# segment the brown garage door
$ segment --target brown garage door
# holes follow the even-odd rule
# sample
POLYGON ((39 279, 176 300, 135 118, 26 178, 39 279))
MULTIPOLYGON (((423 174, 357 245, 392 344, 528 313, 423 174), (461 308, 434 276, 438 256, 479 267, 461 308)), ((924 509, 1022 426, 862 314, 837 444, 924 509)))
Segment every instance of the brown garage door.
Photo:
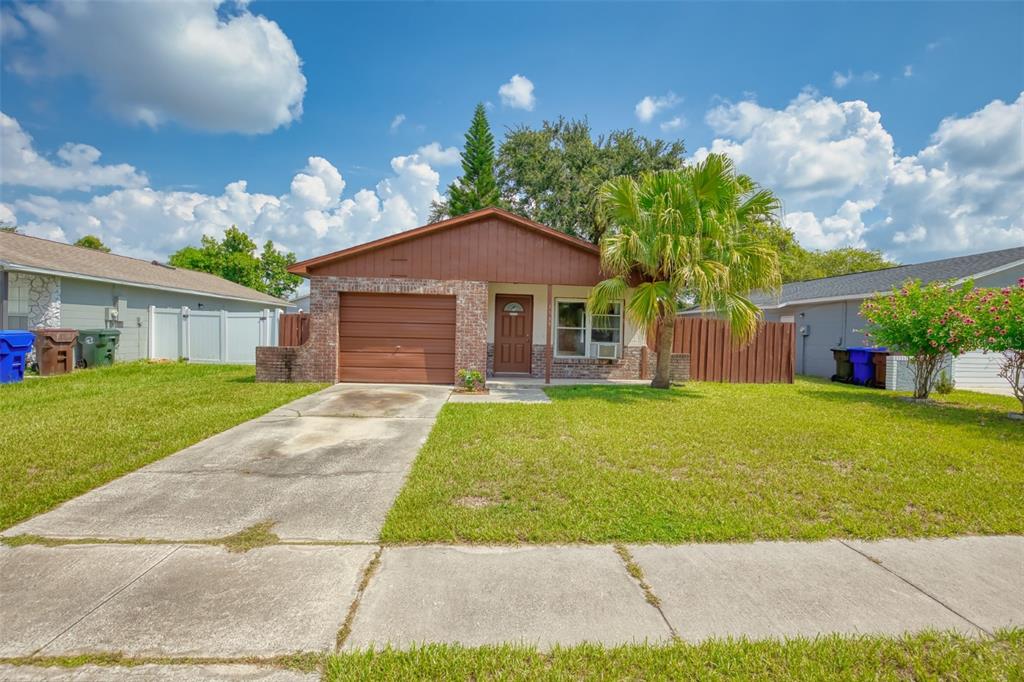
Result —
POLYGON ((455 359, 455 297, 430 295, 343 293, 340 300, 339 325, 339 380, 354 382, 429 383, 448 384, 454 383, 455 359))

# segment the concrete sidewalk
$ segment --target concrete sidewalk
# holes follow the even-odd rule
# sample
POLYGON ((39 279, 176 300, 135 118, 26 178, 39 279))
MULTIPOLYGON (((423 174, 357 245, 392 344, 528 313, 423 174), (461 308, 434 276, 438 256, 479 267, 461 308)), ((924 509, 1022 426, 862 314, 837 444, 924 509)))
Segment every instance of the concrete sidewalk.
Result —
POLYGON ((900 633, 931 628, 950 629, 981 636, 1003 627, 1024 626, 1024 537, 967 537, 954 539, 874 542, 761 542, 746 544, 643 545, 626 547, 643 574, 641 583, 612 546, 422 546, 408 547, 276 545, 234 555, 219 547, 187 545, 85 545, 0 547, 0 657, 49 656, 118 652, 131 657, 268 657, 294 652, 330 652, 343 623, 350 618, 351 632, 342 644, 346 650, 391 644, 403 647, 419 642, 563 644, 693 641, 722 636, 775 637, 829 633, 900 633), (381 561, 363 589, 362 579, 377 552, 381 561))

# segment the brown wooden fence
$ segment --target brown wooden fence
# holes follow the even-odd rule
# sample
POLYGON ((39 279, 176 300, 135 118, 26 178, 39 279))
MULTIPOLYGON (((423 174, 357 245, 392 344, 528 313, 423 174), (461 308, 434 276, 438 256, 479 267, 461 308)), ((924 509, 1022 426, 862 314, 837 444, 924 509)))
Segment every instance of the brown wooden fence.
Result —
POLYGON ((301 345, 309 338, 309 313, 282 314, 279 319, 279 325, 278 346, 297 346, 301 345))
POLYGON ((690 377, 694 380, 736 383, 792 383, 794 378, 795 356, 795 332, 793 323, 773 322, 762 322, 754 339, 745 346, 739 346, 731 340, 728 321, 695 317, 676 317, 673 346, 673 353, 688 353, 690 357, 690 377))

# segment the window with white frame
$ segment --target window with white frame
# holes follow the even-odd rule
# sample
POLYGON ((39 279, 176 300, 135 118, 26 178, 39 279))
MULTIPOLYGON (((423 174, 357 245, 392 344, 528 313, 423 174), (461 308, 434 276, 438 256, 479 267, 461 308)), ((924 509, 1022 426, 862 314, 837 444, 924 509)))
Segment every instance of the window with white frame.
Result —
POLYGON ((29 316, 29 298, 28 283, 21 278, 10 277, 8 289, 8 316, 7 327, 13 329, 27 329, 29 316))
POLYGON ((555 355, 561 357, 598 357, 596 344, 619 344, 621 349, 622 335, 622 302, 614 302, 605 313, 592 314, 587 311, 585 301, 560 299, 555 301, 555 355))

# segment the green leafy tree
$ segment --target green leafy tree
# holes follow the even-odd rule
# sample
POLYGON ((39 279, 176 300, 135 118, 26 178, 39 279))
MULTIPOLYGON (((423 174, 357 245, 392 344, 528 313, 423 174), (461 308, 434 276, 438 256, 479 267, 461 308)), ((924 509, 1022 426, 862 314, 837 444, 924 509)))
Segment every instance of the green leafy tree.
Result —
POLYGON ((967 310, 974 283, 968 282, 960 287, 944 282, 934 282, 923 286, 919 280, 913 280, 887 294, 877 294, 863 303, 859 311, 868 322, 866 335, 876 345, 885 347, 891 351, 908 356, 908 364, 914 376, 914 398, 926 399, 934 388, 947 353, 955 356, 978 347, 978 337, 974 328, 976 323, 967 310))
POLYGON ((477 104, 469 129, 465 136, 465 145, 461 155, 463 175, 448 186, 447 201, 433 204, 432 208, 431 219, 436 221, 448 217, 453 217, 484 208, 501 205, 494 169, 495 163, 495 143, 483 104, 477 104))
POLYGON ((780 265, 783 283, 807 280, 881 269, 894 266, 898 264, 888 260, 878 251, 847 247, 821 251, 814 251, 803 248, 797 241, 792 231, 780 224, 772 224, 762 228, 761 236, 773 245, 779 253, 780 265))
POLYGON ((604 312, 613 301, 624 299, 632 284, 639 280, 632 297, 625 304, 627 314, 643 329, 656 329, 657 362, 652 387, 667 388, 670 383, 670 361, 676 314, 685 298, 728 319, 735 341, 748 342, 756 333, 761 311, 747 297, 752 290, 776 290, 781 283, 776 250, 756 234, 767 223, 777 223, 780 203, 771 191, 759 187, 748 176, 737 174, 729 158, 713 153, 701 162, 678 170, 641 173, 638 177, 623 176, 606 182, 599 191, 600 208, 609 228, 600 241, 602 270, 610 276, 592 288, 587 305, 592 313, 604 312))
POLYGON ((998 289, 977 289, 968 296, 968 315, 976 322, 974 337, 979 348, 1002 354, 999 375, 1008 381, 1014 396, 1020 401, 1024 413, 1024 278, 1020 278, 1015 286, 998 289))
POLYGON ((537 130, 524 125, 509 131, 500 147, 498 158, 498 176, 503 200, 512 211, 554 228, 597 243, 602 231, 597 203, 598 192, 603 183, 621 176, 636 176, 646 171, 677 170, 683 166, 685 148, 682 141, 651 140, 631 130, 620 130, 594 138, 588 121, 561 119, 546 122, 537 130))
POLYGON ((20 233, 18 226, 12 225, 0 224, 0 232, 11 233, 15 234, 20 233))
POLYGON ((96 235, 85 235, 77 240, 74 245, 106 253, 110 253, 110 248, 105 245, 96 235))
POLYGON ((301 282, 301 278, 286 271, 296 260, 294 253, 283 253, 277 250, 270 239, 266 242, 260 255, 256 255, 257 244, 235 225, 225 231, 222 241, 207 235, 202 236, 200 247, 186 246, 170 256, 169 264, 173 266, 210 273, 251 288, 281 298, 287 297, 295 291, 301 282))

